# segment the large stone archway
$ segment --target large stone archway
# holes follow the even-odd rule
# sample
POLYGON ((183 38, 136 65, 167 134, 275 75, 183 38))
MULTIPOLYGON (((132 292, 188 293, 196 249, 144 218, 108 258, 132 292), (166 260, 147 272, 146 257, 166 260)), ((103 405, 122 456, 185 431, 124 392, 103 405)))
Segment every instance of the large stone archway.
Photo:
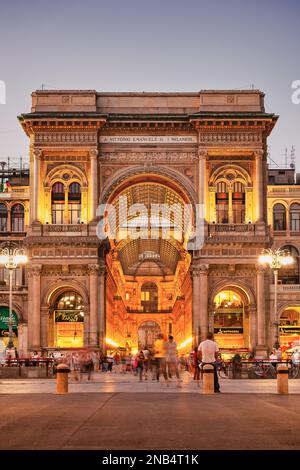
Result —
MULTIPOLYGON (((146 227, 133 237, 131 229, 127 230, 126 237, 119 227, 124 227, 124 221, 120 223, 121 217, 116 217, 115 222, 117 228, 114 238, 110 237, 110 250, 106 257, 107 274, 106 289, 106 330, 108 338, 123 347, 129 337, 133 350, 138 349, 139 341, 137 324, 155 321, 161 325, 161 330, 165 337, 172 332, 177 342, 181 343, 192 335, 191 291, 192 287, 189 272, 191 257, 186 248, 186 234, 182 225, 176 223, 175 210, 181 211, 187 203, 192 205, 186 194, 176 181, 172 182, 164 175, 150 173, 136 174, 128 177, 129 171, 123 173, 127 178, 116 178, 116 186, 103 193, 103 200, 107 201, 117 209, 119 199, 125 195, 128 207, 143 206, 146 210, 146 227), (159 211, 153 217, 153 204, 159 206, 163 204, 173 209, 169 214, 176 231, 181 233, 180 237, 174 237, 175 231, 170 230, 166 237, 160 222, 166 221, 159 211), (151 304, 147 296, 152 294, 145 289, 141 289, 143 285, 150 285, 154 283, 157 287, 157 301, 151 304), (155 237, 152 230, 154 217, 159 226, 155 230, 155 237), (179 327, 184 322, 185 328, 179 327)), ((140 216, 131 214, 129 218, 125 220, 126 226, 144 223, 140 216)), ((140 214, 138 207, 138 212, 133 214, 140 214)))

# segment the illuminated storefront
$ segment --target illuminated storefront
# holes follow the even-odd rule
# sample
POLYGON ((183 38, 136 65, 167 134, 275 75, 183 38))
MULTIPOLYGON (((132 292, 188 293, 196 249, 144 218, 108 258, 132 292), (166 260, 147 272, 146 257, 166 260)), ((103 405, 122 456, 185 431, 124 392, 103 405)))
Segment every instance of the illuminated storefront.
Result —
POLYGON ((231 290, 223 290, 216 295, 214 301, 214 331, 215 339, 218 343, 220 348, 225 349, 236 349, 248 347, 248 342, 246 337, 245 318, 245 307, 242 299, 238 292, 231 290))
POLYGON ((54 306, 54 310, 51 318, 54 340, 54 347, 63 348, 78 348, 83 347, 84 341, 84 317, 82 299, 75 291, 64 292, 64 293, 58 297, 54 306))
POLYGON ((281 346, 290 348, 296 346, 300 346, 300 307, 292 307, 285 309, 280 318, 280 324, 279 328, 280 332, 280 342, 281 346))

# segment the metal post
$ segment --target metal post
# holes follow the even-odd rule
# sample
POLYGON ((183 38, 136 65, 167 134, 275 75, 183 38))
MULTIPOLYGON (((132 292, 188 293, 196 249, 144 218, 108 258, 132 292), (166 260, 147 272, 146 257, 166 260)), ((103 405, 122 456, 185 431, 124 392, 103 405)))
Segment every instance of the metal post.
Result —
POLYGON ((13 272, 13 268, 9 268, 9 339, 7 347, 7 349, 11 349, 14 348, 13 337, 13 330, 12 325, 13 321, 12 312, 12 290, 13 272))
POLYGON ((278 269, 275 268, 274 271, 274 316, 275 320, 274 324, 276 329, 275 332, 275 342, 274 346, 277 350, 280 346, 279 335, 279 321, 278 317, 277 298, 278 276, 278 269))

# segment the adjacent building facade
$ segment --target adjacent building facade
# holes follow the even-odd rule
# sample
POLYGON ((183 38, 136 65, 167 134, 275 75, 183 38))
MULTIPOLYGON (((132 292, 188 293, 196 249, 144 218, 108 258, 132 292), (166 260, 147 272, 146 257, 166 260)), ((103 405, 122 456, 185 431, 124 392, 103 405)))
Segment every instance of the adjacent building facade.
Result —
MULTIPOLYGON (((172 334, 184 353, 212 330, 223 351, 254 350, 259 354, 266 354, 274 342, 274 290, 272 274, 257 262, 263 248, 281 247, 291 252, 296 259, 293 267, 280 272, 279 303, 282 342, 287 344, 300 339, 300 292, 299 269, 300 231, 300 187, 295 180, 295 171, 279 170, 273 172, 267 168, 267 139, 277 120, 277 115, 265 113, 263 93, 257 90, 235 91, 202 91, 198 93, 98 93, 94 91, 39 91, 32 93, 32 112, 18 116, 29 140, 30 158, 29 183, 12 185, 0 195, 0 236, 3 247, 8 240, 26 248, 30 261, 20 275, 22 280, 14 295, 15 328, 20 354, 26 355, 29 351, 65 348, 128 348, 134 351, 147 344, 150 348, 157 333, 172 334), (200 211, 204 219, 202 245, 187 243, 200 211), (188 223, 181 217, 186 207, 191 211, 188 223), (162 214, 161 204, 170 209, 168 215, 162 214), (23 223, 15 223, 17 208, 23 223), (138 236, 129 236, 138 225, 138 236), (106 236, 99 238, 99 226, 106 236), (108 207, 116 209, 113 218, 108 207), (172 223, 166 230, 165 219, 172 223)), ((0 306, 7 309, 7 296, 4 270, 0 306)))

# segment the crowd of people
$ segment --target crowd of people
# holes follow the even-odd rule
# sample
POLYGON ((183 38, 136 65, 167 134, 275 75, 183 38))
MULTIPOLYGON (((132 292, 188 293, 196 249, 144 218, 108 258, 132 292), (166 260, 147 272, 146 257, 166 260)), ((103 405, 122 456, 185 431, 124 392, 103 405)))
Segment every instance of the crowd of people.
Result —
MULTIPOLYGON (((140 382, 149 380, 158 381, 162 380, 168 386, 171 380, 175 379, 179 388, 181 384, 181 370, 189 371, 194 380, 199 382, 201 378, 204 364, 211 364, 214 368, 214 385, 216 393, 221 392, 217 373, 219 365, 223 363, 219 348, 213 337, 213 333, 208 333, 206 340, 201 342, 188 356, 180 355, 172 334, 166 340, 162 334, 158 335, 152 347, 143 346, 135 355, 125 350, 119 350, 107 355, 99 351, 80 350, 82 351, 50 352, 47 357, 53 363, 54 374, 59 363, 67 364, 76 381, 81 381, 84 376, 91 381, 93 372, 111 373, 115 371, 123 374, 132 373, 137 377, 140 382)), ((277 364, 284 359, 280 349, 273 349, 268 359, 276 369, 277 364)), ((33 351, 30 360, 30 365, 44 365, 43 360, 37 351, 33 351)), ((233 369, 236 373, 234 379, 239 375, 241 358, 237 353, 232 359, 233 369)), ((293 365, 300 365, 300 349, 295 349, 289 359, 293 365)))

